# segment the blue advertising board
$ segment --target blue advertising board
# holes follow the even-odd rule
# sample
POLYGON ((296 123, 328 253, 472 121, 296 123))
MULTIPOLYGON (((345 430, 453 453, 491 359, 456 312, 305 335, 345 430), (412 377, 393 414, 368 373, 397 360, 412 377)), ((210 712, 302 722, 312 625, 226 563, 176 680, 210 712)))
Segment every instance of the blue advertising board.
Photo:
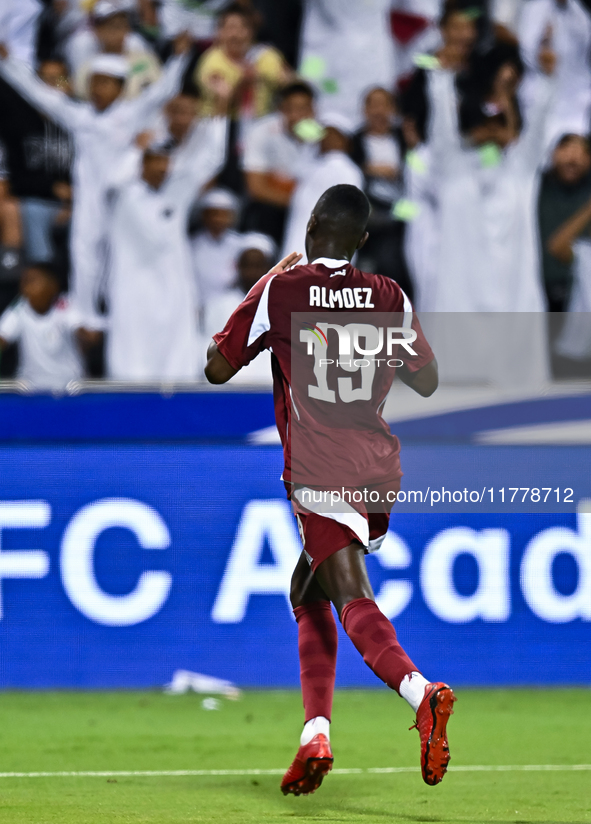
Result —
MULTIPOLYGON (((241 686, 298 686, 296 628, 286 599, 290 575, 300 550, 295 524, 280 481, 282 458, 280 447, 193 443, 93 445, 80 443, 4 445, 0 447, 0 687, 32 688, 150 687, 164 685, 179 668, 230 680, 241 686)), ((580 512, 423 513, 395 512, 386 544, 368 563, 377 598, 415 662, 428 676, 458 684, 591 684, 591 513, 588 503, 576 499, 580 512)), ((337 678, 339 686, 375 686, 378 682, 341 632, 337 678)), ((408 446, 402 452, 409 485, 414 483, 412 466, 424 466, 427 448, 430 463, 453 474, 448 445, 408 446)), ((557 446, 551 454, 556 466, 569 469, 568 486, 586 485, 589 473, 585 450, 557 446)), ((494 452, 499 462, 533 466, 545 450, 523 447, 521 451, 494 452)), ((459 466, 477 465, 490 448, 456 444, 453 452, 459 466)))

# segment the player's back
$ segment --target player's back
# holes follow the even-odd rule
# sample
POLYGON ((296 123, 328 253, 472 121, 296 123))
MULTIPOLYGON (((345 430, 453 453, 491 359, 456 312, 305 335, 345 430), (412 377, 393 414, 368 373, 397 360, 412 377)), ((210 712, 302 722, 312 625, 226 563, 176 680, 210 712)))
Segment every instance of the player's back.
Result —
MULTIPOLYGON (((400 474, 398 459, 399 444, 380 414, 380 408, 392 384, 396 366, 403 365, 399 350, 413 334, 413 312, 410 302, 398 284, 384 276, 361 272, 347 261, 324 258, 277 275, 267 283, 268 332, 266 345, 277 359, 276 384, 285 397, 285 424, 290 429, 292 478, 301 483, 325 485, 336 475, 347 485, 389 479, 400 474)), ((427 351, 408 356, 423 365, 427 351)))
POLYGON ((266 285, 268 305, 269 341, 285 375, 289 376, 291 372, 292 348, 292 315, 304 313, 310 321, 324 313, 363 314, 382 312, 408 313, 409 321, 412 307, 406 295, 396 282, 383 276, 362 272, 347 261, 322 258, 312 263, 296 266, 285 272, 270 277, 266 285))
POLYGON ((407 297, 393 280, 359 271, 347 261, 323 258, 278 274, 266 275, 253 287, 220 334, 213 336, 220 352, 234 369, 240 369, 265 348, 272 352, 276 422, 284 448, 286 465, 283 478, 290 480, 292 463, 294 481, 325 486, 336 477, 349 486, 392 479, 401 475, 398 460, 399 444, 380 414, 380 408, 392 384, 396 367, 408 362, 408 368, 415 371, 434 357, 421 332, 407 297))

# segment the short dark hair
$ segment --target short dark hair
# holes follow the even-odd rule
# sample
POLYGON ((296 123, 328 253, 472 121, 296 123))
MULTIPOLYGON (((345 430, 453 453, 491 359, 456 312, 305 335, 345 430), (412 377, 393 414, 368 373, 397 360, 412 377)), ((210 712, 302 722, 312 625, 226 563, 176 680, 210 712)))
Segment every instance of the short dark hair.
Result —
POLYGON ((277 94, 278 103, 281 104, 289 97, 296 94, 302 94, 307 96, 312 100, 314 100, 316 95, 314 90, 310 84, 303 80, 295 80, 287 84, 280 89, 277 94))
POLYGON ((445 3, 443 11, 440 17, 438 25, 442 27, 446 25, 454 14, 461 14, 468 17, 473 20, 479 15, 475 4, 471 3, 471 0, 449 0, 445 3))
POLYGON ((242 17, 247 24, 255 31, 257 27, 254 15, 251 11, 247 9, 238 2, 232 2, 220 10, 217 15, 217 23, 219 27, 222 24, 228 16, 235 15, 242 17))
POLYGON ((44 276, 46 278, 53 281, 60 291, 63 289, 63 279, 51 263, 44 261, 25 261, 22 272, 25 272, 32 269, 41 272, 44 276))
POLYGON ((370 214, 371 208, 369 201, 364 192, 355 186, 348 184, 338 184, 325 191, 314 207, 313 213, 327 233, 341 237, 349 237, 353 235, 362 236, 365 231, 370 214))
POLYGON ((572 142, 580 142, 588 153, 591 154, 591 144, 588 136, 575 133, 567 133, 562 135, 556 143, 554 148, 560 148, 572 142))
POLYGON ((363 99, 364 104, 366 104, 368 100, 373 94, 378 93, 385 95, 390 101, 395 106, 396 100, 394 93, 383 86, 376 85, 369 88, 364 92, 363 99))
POLYGON ((59 276, 51 263, 46 261, 26 260, 23 269, 34 269, 43 272, 46 276, 54 278, 59 280, 59 276))

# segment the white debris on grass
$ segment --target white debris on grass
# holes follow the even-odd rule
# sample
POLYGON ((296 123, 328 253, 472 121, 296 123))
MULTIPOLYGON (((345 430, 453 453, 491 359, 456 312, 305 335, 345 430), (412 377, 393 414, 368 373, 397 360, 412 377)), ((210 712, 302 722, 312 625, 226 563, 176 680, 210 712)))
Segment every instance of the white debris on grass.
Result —
POLYGON ((231 700, 238 700, 241 696, 241 690, 229 681, 198 673, 185 670, 176 670, 173 674, 171 682, 164 687, 164 691, 168 694, 175 695, 182 694, 191 691, 201 694, 207 694, 222 695, 231 700))

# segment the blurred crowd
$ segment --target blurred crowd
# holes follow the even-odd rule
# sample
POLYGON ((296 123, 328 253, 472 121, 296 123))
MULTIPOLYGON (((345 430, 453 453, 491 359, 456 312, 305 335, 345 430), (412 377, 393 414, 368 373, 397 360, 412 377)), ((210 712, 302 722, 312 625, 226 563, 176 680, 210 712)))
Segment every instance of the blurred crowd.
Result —
MULTIPOLYGON (((371 203, 370 238, 355 264, 397 280, 422 312, 549 312, 549 338, 553 366, 560 374, 583 375, 591 360, 591 163, 591 0, 167 0, 2 0, 0 14, 0 376, 20 378, 34 389, 56 391, 87 377, 148 383, 201 380, 206 346, 255 282, 286 252, 304 252, 305 225, 316 201, 329 186, 347 182, 364 189, 371 203)), ((269 358, 250 364, 233 382, 269 382, 269 358)))

